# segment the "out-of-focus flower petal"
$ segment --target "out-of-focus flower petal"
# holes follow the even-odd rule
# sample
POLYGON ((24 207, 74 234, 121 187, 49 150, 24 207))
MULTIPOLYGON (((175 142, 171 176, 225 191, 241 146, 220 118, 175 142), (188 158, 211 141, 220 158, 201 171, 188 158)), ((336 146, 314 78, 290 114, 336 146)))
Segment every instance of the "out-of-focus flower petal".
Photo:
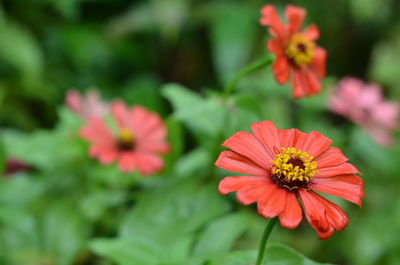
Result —
POLYGON ((301 30, 301 26, 306 15, 306 11, 302 8, 289 4, 286 7, 285 11, 285 15, 288 22, 288 28, 290 35, 292 35, 300 31, 301 30))
POLYGON ((285 37, 285 28, 282 23, 274 6, 272 5, 265 5, 261 10, 261 12, 262 16, 260 20, 260 24, 264 26, 270 26, 271 28, 272 34, 273 34, 281 38, 285 37))

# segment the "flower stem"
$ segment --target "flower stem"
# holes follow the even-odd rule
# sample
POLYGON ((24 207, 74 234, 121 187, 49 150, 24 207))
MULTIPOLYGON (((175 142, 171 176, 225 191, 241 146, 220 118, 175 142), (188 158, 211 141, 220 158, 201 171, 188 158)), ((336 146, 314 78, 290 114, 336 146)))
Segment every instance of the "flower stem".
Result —
POLYGON ((244 77, 255 71, 264 67, 272 63, 273 59, 273 57, 269 54, 252 63, 245 67, 235 74, 227 84, 224 89, 224 97, 228 97, 233 91, 239 81, 244 77))
POLYGON ((265 228, 264 232, 259 245, 258 256, 257 255, 256 265, 261 265, 263 260, 264 254, 266 248, 266 244, 270 234, 272 230, 278 219, 276 216, 275 218, 271 219, 270 220, 267 224, 265 228))

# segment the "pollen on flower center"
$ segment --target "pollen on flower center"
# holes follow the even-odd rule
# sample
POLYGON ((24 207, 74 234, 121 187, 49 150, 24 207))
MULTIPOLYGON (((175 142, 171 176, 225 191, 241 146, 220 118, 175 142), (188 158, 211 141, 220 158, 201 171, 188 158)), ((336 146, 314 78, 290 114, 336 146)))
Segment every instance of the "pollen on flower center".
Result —
POLYGON ((317 173, 316 169, 317 165, 316 162, 312 161, 313 157, 308 154, 307 152, 303 152, 293 147, 287 148, 282 148, 282 153, 276 155, 272 161, 273 165, 271 169, 271 175, 272 179, 279 187, 284 188, 290 191, 295 190, 299 188, 308 188, 308 184, 311 178, 317 173))
POLYGON ((294 35, 293 35, 290 40, 287 46, 285 51, 286 55, 289 59, 295 66, 302 67, 311 63, 312 60, 314 55, 314 46, 313 42, 306 38, 303 34, 299 33, 298 33, 294 35))
POLYGON ((121 129, 119 133, 119 136, 117 140, 117 148, 124 151, 131 150, 134 148, 134 137, 131 131, 130 131, 126 129, 121 129))

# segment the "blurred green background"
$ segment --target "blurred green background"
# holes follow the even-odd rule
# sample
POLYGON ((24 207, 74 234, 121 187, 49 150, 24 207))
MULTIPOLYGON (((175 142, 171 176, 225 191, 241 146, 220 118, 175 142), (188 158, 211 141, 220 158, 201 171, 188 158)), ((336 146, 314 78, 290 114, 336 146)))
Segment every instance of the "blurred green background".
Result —
POLYGON ((216 191, 217 183, 226 172, 216 170, 213 165, 219 145, 226 137, 239 130, 249 130, 249 123, 267 119, 274 121, 281 128, 297 127, 304 131, 318 130, 332 139, 364 174, 366 196, 361 210, 346 202, 338 202, 350 216, 349 227, 326 241, 320 241, 306 222, 292 232, 277 227, 272 236, 272 241, 285 243, 317 261, 341 264, 399 264, 400 256, 400 168, 398 164, 400 146, 398 133, 393 147, 385 149, 376 144, 356 126, 326 111, 326 97, 341 77, 350 75, 381 84, 388 99, 400 101, 400 2, 395 0, 301 0, 291 2, 307 9, 307 23, 317 23, 322 34, 318 44, 328 50, 327 77, 324 81, 324 93, 311 98, 294 101, 290 96, 290 87, 276 85, 268 68, 241 81, 237 94, 231 97, 227 108, 221 102, 219 92, 230 77, 243 66, 266 53, 265 44, 268 34, 258 23, 260 7, 273 2, 281 12, 288 1, 232 0, 151 0, 145 1, 107 0, 1 0, 0 5, 0 123, 3 133, 4 151, 7 157, 16 157, 32 165, 37 170, 0 181, 0 264, 64 265, 77 264, 184 264, 188 257, 184 253, 194 258, 193 264, 235 264, 226 262, 204 263, 204 256, 214 254, 209 244, 220 237, 227 238, 220 253, 235 249, 256 249, 265 220, 257 216, 253 207, 242 207, 230 196, 219 196, 216 191), (161 175, 144 180, 136 176, 119 174, 114 167, 104 167, 85 157, 86 145, 75 136, 81 122, 63 107, 65 92, 72 87, 83 91, 95 86, 106 100, 121 98, 130 104, 140 104, 166 117, 174 152, 167 157, 167 169, 161 175), (163 251, 170 242, 148 234, 155 226, 159 226, 163 238, 179 237, 170 253, 174 258, 165 258, 163 251), (197 209, 184 218, 176 213, 177 209, 197 209), (176 222, 185 222, 196 219, 184 227, 176 227, 176 222), (171 203, 162 195, 173 201, 171 209, 157 203, 171 203), (230 118, 229 126, 222 126, 225 116, 230 118), (154 220, 154 212, 166 211, 154 220), (216 231, 220 231, 225 236, 216 236, 216 231), (156 257, 147 263, 149 257, 156 257))
MULTIPOLYGON (((53 126, 56 120, 56 107, 63 102, 64 92, 71 87, 82 89, 93 86, 99 87, 107 98, 122 97, 129 101, 134 101, 142 95, 153 97, 162 82, 178 82, 198 91, 205 86, 218 89, 233 72, 261 53, 266 38, 265 29, 258 25, 259 8, 267 3, 284 4, 288 1, 222 1, 188 0, 116 1, 96 0, 2 0, 0 8, 0 30, 1 42, 0 51, 1 125, 31 130, 35 128, 53 126)), ((329 75, 337 76, 352 75, 382 83, 398 98, 396 91, 399 38, 399 1, 358 0, 318 1, 294 1, 308 10, 308 21, 319 25, 321 33, 319 44, 329 51, 328 70, 329 75)))

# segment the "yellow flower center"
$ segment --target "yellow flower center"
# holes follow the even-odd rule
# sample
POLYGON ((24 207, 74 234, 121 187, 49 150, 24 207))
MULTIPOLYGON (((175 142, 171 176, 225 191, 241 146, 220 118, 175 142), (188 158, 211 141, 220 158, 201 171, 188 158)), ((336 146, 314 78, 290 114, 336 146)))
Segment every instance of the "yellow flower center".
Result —
POLYGON ((282 148, 282 153, 276 155, 274 160, 272 160, 273 164, 271 171, 271 176, 273 180, 279 187, 287 189, 290 191, 300 188, 308 188, 308 184, 311 178, 317 173, 316 169, 317 165, 316 162, 312 161, 313 157, 308 154, 307 152, 303 152, 293 147, 287 148, 282 148))
POLYGON ((294 35, 293 35, 290 40, 287 46, 285 51, 286 55, 293 64, 299 67, 302 67, 311 63, 312 60, 314 55, 314 46, 313 42, 306 38, 303 34, 299 33, 298 33, 294 35))
POLYGON ((134 146, 134 138, 133 134, 130 130, 126 129, 121 129, 119 133, 119 136, 117 141, 117 145, 118 149, 127 151, 128 150, 132 150, 134 146))

